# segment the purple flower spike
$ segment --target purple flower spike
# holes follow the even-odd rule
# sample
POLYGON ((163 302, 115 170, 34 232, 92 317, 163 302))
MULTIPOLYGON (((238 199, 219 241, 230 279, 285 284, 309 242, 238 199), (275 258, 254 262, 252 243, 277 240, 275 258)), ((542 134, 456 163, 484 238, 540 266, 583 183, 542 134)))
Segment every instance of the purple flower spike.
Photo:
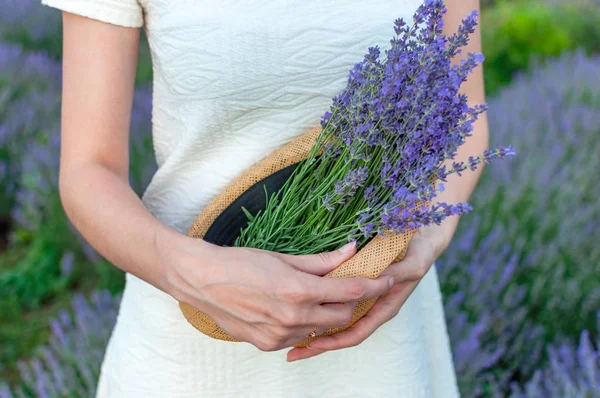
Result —
MULTIPOLYGON (((95 291, 88 300, 78 295, 73 301, 73 313, 64 311, 51 321, 52 334, 48 344, 40 347, 37 351, 38 355, 32 359, 18 363, 22 381, 28 390, 34 392, 36 397, 87 397, 95 396, 100 367, 108 340, 116 320, 120 296, 113 297, 108 291, 95 291)), ((0 384, 0 398, 12 397, 9 386, 0 384)), ((12 391, 17 397, 31 395, 23 395, 23 389, 16 387, 12 391)))

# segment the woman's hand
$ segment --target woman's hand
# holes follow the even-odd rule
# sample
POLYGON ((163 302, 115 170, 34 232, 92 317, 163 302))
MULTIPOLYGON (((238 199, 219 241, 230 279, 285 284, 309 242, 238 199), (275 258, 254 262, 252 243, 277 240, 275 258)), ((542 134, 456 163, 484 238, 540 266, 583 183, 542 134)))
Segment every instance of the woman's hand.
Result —
POLYGON ((238 340, 249 342, 264 351, 273 351, 292 346, 304 340, 315 327, 320 331, 347 325, 351 320, 356 301, 386 294, 393 284, 389 276, 382 276, 376 279, 362 278, 325 278, 321 277, 354 255, 356 250, 351 243, 336 251, 314 255, 295 256, 248 248, 223 248, 196 239, 188 238, 165 254, 163 261, 168 264, 166 274, 169 287, 167 291, 175 298, 191 305, 209 316, 227 333, 238 340))
POLYGON ((393 276, 395 280, 395 284, 393 288, 377 300, 372 308, 358 321, 348 329, 330 336, 325 336, 313 340, 308 348, 294 348, 288 352, 287 359, 291 361, 313 357, 327 351, 336 350, 355 346, 361 343, 370 336, 375 330, 398 314, 400 310, 410 295, 438 257, 445 249, 449 243, 448 229, 436 226, 419 229, 410 242, 404 259, 400 262, 392 264, 383 271, 379 278, 386 275, 393 276))

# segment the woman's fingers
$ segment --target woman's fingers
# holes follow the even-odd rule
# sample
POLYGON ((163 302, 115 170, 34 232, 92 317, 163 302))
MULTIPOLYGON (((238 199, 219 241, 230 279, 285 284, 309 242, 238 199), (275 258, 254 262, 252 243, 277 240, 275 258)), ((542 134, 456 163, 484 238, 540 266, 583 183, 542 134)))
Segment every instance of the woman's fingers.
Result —
POLYGON ((334 304, 328 304, 318 305, 310 314, 310 318, 306 321, 306 325, 295 327, 294 332, 289 334, 286 341, 282 346, 289 347, 295 345, 305 340, 313 330, 317 336, 333 328, 337 328, 346 326, 351 322, 356 302, 350 302, 345 304, 338 303, 334 304))
POLYGON ((341 278, 321 278, 315 280, 314 291, 315 298, 322 303, 341 303, 351 301, 359 301, 367 298, 378 297, 388 292, 393 286, 395 281, 392 275, 387 275, 372 279, 363 277, 341 278))
POLYGON ((356 248, 353 243, 349 243, 334 251, 308 255, 296 255, 276 254, 279 258, 297 269, 301 271, 320 276, 324 275, 331 271, 352 257, 356 252, 356 248))
POLYGON ((325 336, 311 342, 311 347, 316 350, 323 351, 329 351, 352 347, 360 344, 375 332, 378 328, 396 315, 418 284, 418 282, 409 282, 404 284, 396 285, 393 292, 386 296, 376 301, 375 305, 369 310, 369 312, 348 329, 330 336, 325 336))
POLYGON ((395 278, 396 283, 415 281, 422 279, 429 270, 435 260, 434 253, 431 243, 423 239, 413 238, 409 245, 407 252, 404 258, 399 262, 394 263, 389 266, 382 272, 380 276, 389 275, 395 278))
POLYGON ((346 326, 351 322, 354 309, 356 302, 350 302, 345 304, 339 303, 332 304, 316 305, 310 309, 309 317, 295 320, 291 319, 286 321, 285 327, 270 327, 266 328, 256 327, 257 332, 254 336, 259 340, 252 343, 259 348, 273 350, 293 346, 306 339, 311 332, 315 331, 316 335, 322 334, 331 328, 336 328, 346 326), (267 347, 268 342, 275 343, 276 346, 267 347))
POLYGON ((302 359, 307 359, 321 354, 327 352, 324 350, 318 350, 308 346, 304 347, 294 348, 287 353, 287 361, 290 362, 296 361, 302 359))
POLYGON ((287 360, 292 361, 309 358, 326 352, 355 346, 361 343, 376 331, 378 327, 396 315, 399 309, 414 289, 417 283, 413 282, 397 284, 388 294, 378 299, 373 307, 359 320, 349 328, 333 335, 320 337, 312 341, 308 347, 294 348, 287 353, 287 360))
POLYGON ((343 327, 347 325, 351 322, 355 306, 356 306, 356 301, 345 303, 323 304, 319 305, 312 311, 309 323, 318 327, 317 334, 322 333, 331 328, 343 327))
MULTIPOLYGON (((390 276, 385 276, 376 279, 372 279, 363 277, 345 278, 320 278, 312 280, 307 284, 311 287, 311 292, 316 302, 326 303, 327 302, 340 302, 355 301, 368 298, 380 296, 388 291, 394 285, 394 280, 389 280, 390 276)), ((352 257, 356 252, 356 246, 352 243, 348 243, 341 248, 335 251, 309 255, 297 256, 273 253, 279 258, 299 270, 315 276, 321 276, 326 274, 340 265, 352 257)))
POLYGON ((401 282, 417 281, 423 278, 429 269, 431 265, 426 263, 423 259, 414 256, 412 257, 406 258, 399 262, 394 263, 387 267, 381 275, 390 275, 394 277, 396 281, 401 282))

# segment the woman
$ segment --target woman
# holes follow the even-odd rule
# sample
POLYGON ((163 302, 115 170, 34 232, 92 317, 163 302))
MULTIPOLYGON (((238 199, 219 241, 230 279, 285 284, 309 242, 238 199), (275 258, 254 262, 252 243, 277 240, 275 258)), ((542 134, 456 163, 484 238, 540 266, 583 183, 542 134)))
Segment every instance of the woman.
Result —
MULTIPOLYGON (((64 11, 64 58, 60 192, 68 217, 94 247, 110 261, 127 272, 127 282, 117 322, 106 352, 98 388, 98 397, 428 397, 453 397, 458 395, 434 262, 448 245, 459 220, 453 217, 438 227, 422 228, 412 241, 405 260, 389 267, 380 278, 329 279, 320 277, 355 254, 352 246, 314 256, 292 256, 241 248, 222 248, 184 235, 205 204, 248 167, 316 125, 333 98, 345 85, 347 72, 375 43, 386 49, 396 17, 410 20, 420 0, 201 1, 197 0, 41 0, 64 11), (128 134, 139 37, 143 25, 149 40, 154 68, 153 121, 154 147, 159 168, 141 201, 128 186, 128 134), (367 316, 343 333, 313 341, 310 348, 290 349, 285 357, 281 350, 302 341, 316 326, 318 332, 349 323, 353 305, 339 304, 381 295, 367 316), (187 323, 178 308, 177 300, 189 303, 213 318, 224 330, 244 343, 223 342, 203 335, 187 323)), ((440 200, 454 203, 467 200, 479 176, 478 172, 450 181, 440 200)), ((477 0, 447 0, 446 32, 454 32, 460 20, 479 5, 477 0)), ((470 140, 461 148, 459 159, 487 148, 487 125, 483 116, 470 140)), ((484 103, 482 72, 480 68, 463 87, 473 103, 484 103)), ((480 39, 474 36, 468 50, 479 51, 480 39)))

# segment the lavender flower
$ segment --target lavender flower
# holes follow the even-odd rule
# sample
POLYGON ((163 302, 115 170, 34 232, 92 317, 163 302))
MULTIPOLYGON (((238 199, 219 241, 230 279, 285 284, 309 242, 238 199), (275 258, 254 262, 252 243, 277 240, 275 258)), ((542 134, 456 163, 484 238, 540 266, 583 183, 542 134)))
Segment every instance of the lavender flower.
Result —
POLYGON ((60 75, 61 69, 60 64, 42 52, 25 52, 19 45, 9 44, 0 41, 0 89, 5 90, 10 90, 11 93, 18 91, 21 95, 41 89, 54 88, 60 88, 60 75))
POLYGON ((13 397, 7 384, 3 383, 0 383, 0 398, 13 398, 13 397))
MULTIPOLYGON (((392 48, 386 52, 386 63, 379 62, 379 49, 371 49, 362 63, 357 64, 350 73, 346 90, 334 99, 334 105, 323 119, 324 135, 332 124, 336 128, 332 134, 336 140, 350 146, 350 154, 376 146, 384 150, 379 182, 370 180, 370 187, 386 187, 395 192, 406 191, 405 195, 394 195, 392 200, 382 205, 381 220, 377 220, 376 211, 367 225, 377 224, 379 232, 386 230, 400 232, 431 223, 439 223, 448 216, 466 213, 471 209, 465 204, 452 205, 442 204, 430 209, 422 209, 421 202, 435 197, 435 190, 431 189, 431 176, 440 177, 438 170, 444 160, 453 158, 458 147, 470 133, 473 122, 485 107, 468 108, 465 96, 458 95, 458 89, 467 76, 482 60, 481 54, 471 54, 462 65, 454 67, 450 64, 450 55, 455 54, 465 45, 476 24, 476 12, 467 17, 447 50, 445 41, 440 35, 445 11, 442 1, 424 2, 414 15, 414 27, 408 27, 404 21, 397 19, 395 29, 398 36, 391 41, 392 48), (417 24, 426 23, 427 28, 419 30, 417 24)), ((485 161, 512 155, 515 151, 500 149, 484 153, 481 158, 485 161)), ((369 195, 380 196, 372 188, 369 195)), ((362 212, 363 225, 366 212, 362 212)))
MULTIPOLYGON (((27 396, 24 389, 34 392, 36 397, 73 397, 94 396, 101 363, 104 355, 104 351, 116 319, 120 298, 111 296, 107 291, 95 291, 88 300, 78 294, 73 300, 73 315, 64 311, 56 318, 51 321, 52 334, 49 343, 39 348, 37 356, 27 361, 21 361, 18 365, 24 387, 15 386, 13 390, 17 396, 27 396)), ((0 389, 0 397, 10 397, 11 392, 5 384, 0 389)))
POLYGON ((74 256, 74 252, 68 252, 63 255, 60 265, 61 269, 61 275, 67 277, 71 275, 73 271, 74 256))
POLYGON ((39 53, 26 53, 19 47, 0 42, 0 168, 4 177, 0 180, 0 215, 6 216, 13 204, 17 193, 21 172, 19 159, 24 152, 26 143, 35 140, 34 136, 49 126, 55 125, 58 117, 60 84, 60 64, 39 53))
POLYGON ((519 257, 515 249, 506 239, 506 232, 500 224, 485 235, 481 230, 481 218, 479 214, 469 219, 468 228, 461 230, 443 257, 437 264, 445 300, 445 311, 459 386, 464 396, 482 396, 486 390, 493 396, 503 396, 516 372, 532 372, 541 361, 544 329, 528 320, 527 287, 515 281, 519 257))
MULTIPOLYGON (((487 209, 462 221, 452 243, 439 261, 441 287, 445 297, 445 310, 461 391, 464 396, 509 396, 509 385, 524 389, 517 384, 528 379, 544 392, 541 396, 569 396, 567 378, 545 376, 542 370, 533 383, 535 369, 547 369, 544 353, 560 336, 575 340, 582 330, 596 331, 596 316, 600 303, 600 281, 597 266, 600 262, 600 249, 597 244, 597 227, 600 223, 600 207, 589 199, 600 196, 600 187, 594 180, 598 167, 600 110, 600 57, 587 58, 579 53, 566 55, 517 78, 512 84, 489 102, 490 137, 497 142, 513 142, 523 156, 487 169, 471 199, 474 207, 487 209), (552 390, 542 386, 551 377, 552 390)), ((583 368, 573 367, 566 375, 574 381, 584 377, 583 368)))
POLYGON ((490 102, 489 118, 491 138, 496 141, 511 142, 526 156, 520 156, 511 162, 504 162, 488 169, 471 200, 474 206, 489 209, 481 214, 483 232, 500 223, 508 231, 506 238, 516 245, 515 249, 519 255, 519 278, 530 280, 530 307, 538 309, 532 316, 560 334, 574 337, 583 329, 593 330, 596 312, 600 305, 600 280, 597 267, 600 262, 600 248, 597 243, 597 227, 600 223, 600 207, 591 198, 600 196, 600 187, 594 180, 598 167, 600 112, 600 83, 597 78, 600 68, 600 57, 588 58, 579 53, 566 55, 546 66, 533 69, 530 75, 517 77, 515 82, 490 102))
POLYGON ((334 185, 334 192, 326 194, 323 200, 323 205, 330 211, 334 211, 336 203, 337 204, 341 205, 346 203, 348 199, 352 197, 356 193, 357 189, 363 186, 368 175, 368 170, 365 166, 361 168, 350 170, 344 178, 335 182, 334 185))
POLYGON ((43 48, 51 53, 52 56, 57 57, 61 55, 62 32, 61 31, 61 14, 59 10, 41 6, 40 0, 2 0, 2 12, 0 15, 0 40, 14 43, 27 44, 30 50, 43 48))
POLYGON ((600 395, 600 339, 593 344, 588 331, 585 330, 581 333, 578 346, 567 341, 560 344, 550 345, 547 350, 549 359, 549 365, 535 372, 534 376, 522 387, 515 383, 511 386, 512 391, 511 398, 534 398, 557 397, 584 398, 600 395))
MULTIPOLYGON (((0 106, 0 189, 0 217, 10 216, 16 236, 33 236, 36 241, 30 245, 39 249, 33 250, 9 273, 0 276, 0 286, 7 286, 10 292, 18 297, 25 297, 34 304, 53 291, 63 290, 71 275, 69 261, 61 263, 62 252, 82 253, 90 262, 98 263, 103 260, 89 245, 73 227, 63 211, 58 192, 58 168, 60 141, 60 128, 59 124, 61 76, 60 64, 41 53, 25 53, 20 47, 0 42, 0 101, 8 100, 6 107, 0 106), (41 270, 48 279, 45 284, 39 283, 41 270), (41 250, 42 246, 50 248, 41 250)), ((135 93, 131 124, 132 134, 130 180, 135 191, 141 195, 156 169, 152 148, 151 134, 151 88, 141 86, 135 93)))
POLYGON ((54 214, 49 210, 60 209, 59 199, 57 195, 58 189, 58 155, 60 146, 59 137, 59 132, 55 130, 50 132, 46 143, 42 143, 36 140, 26 141, 19 166, 20 178, 15 199, 16 204, 11 213, 12 217, 21 228, 31 231, 38 231, 43 223, 48 221, 43 215, 54 214))
MULTIPOLYGON (((486 106, 469 107, 467 95, 459 94, 459 88, 473 69, 484 60, 481 54, 471 53, 458 65, 452 64, 452 58, 467 44, 476 24, 477 12, 467 16, 456 35, 449 39, 442 35, 443 17, 446 11, 442 0, 426 0, 414 13, 412 26, 400 19, 395 21, 393 37, 383 59, 379 47, 370 48, 362 61, 356 64, 349 73, 346 88, 334 98, 331 107, 322 117, 322 131, 310 156, 298 168, 284 189, 283 202, 276 195, 261 215, 253 219, 237 241, 236 245, 300 254, 305 254, 334 249, 346 241, 366 242, 376 234, 400 233, 430 224, 440 224, 446 217, 468 213, 472 209, 467 203, 426 205, 437 196, 436 180, 443 180, 451 172, 460 172, 468 166, 459 162, 449 171, 442 164, 455 159, 458 147, 470 136, 478 116, 486 110, 486 106), (278 232, 265 234, 265 230, 278 232)), ((512 156, 515 151, 510 147, 487 151, 479 157, 470 159, 468 167, 475 169, 479 163, 512 156)))

